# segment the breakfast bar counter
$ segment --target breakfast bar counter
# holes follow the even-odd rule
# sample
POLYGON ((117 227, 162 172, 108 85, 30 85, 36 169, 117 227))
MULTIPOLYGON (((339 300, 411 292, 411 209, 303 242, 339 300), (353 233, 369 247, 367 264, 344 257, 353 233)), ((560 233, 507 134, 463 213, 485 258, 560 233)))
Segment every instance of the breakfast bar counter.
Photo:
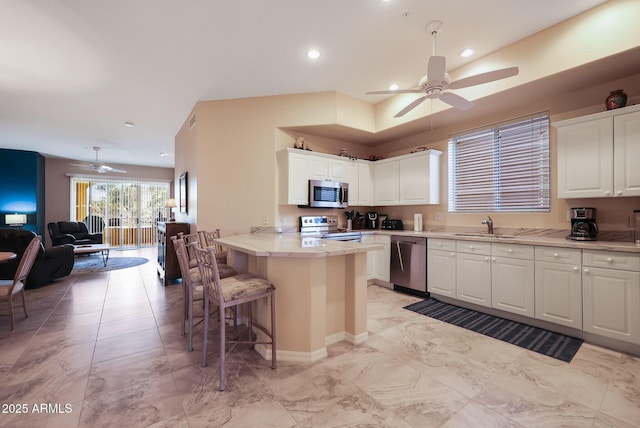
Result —
MULTIPOLYGON (((382 245, 356 242, 333 241, 300 236, 296 233, 264 233, 226 236, 215 241, 226 247, 228 252, 228 263, 239 272, 248 272, 267 279, 276 286, 276 332, 277 360, 288 361, 314 362, 327 356, 326 346, 343 340, 358 344, 367 338, 367 291, 366 252, 382 249, 382 245)), ((262 323, 268 324, 268 302, 261 302, 254 307, 254 316, 262 323)), ((264 358, 271 356, 267 349, 255 347, 264 358)))

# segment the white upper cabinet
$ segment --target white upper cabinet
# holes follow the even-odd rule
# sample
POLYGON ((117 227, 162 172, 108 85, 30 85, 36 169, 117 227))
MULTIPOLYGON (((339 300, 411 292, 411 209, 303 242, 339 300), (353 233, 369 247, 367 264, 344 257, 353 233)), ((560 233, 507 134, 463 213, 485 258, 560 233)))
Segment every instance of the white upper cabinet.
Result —
POLYGON ((374 190, 374 205, 416 205, 439 204, 439 190, 440 186, 439 179, 439 163, 442 152, 435 150, 421 152, 378 161, 373 164, 374 190))
POLYGON ((378 161, 374 164, 372 166, 374 180, 374 205, 399 205, 399 162, 396 160, 387 160, 385 161, 378 161))
POLYGON ((615 196, 640 196, 640 169, 638 165, 640 161, 640 111, 635 112, 614 117, 614 182, 615 196))
POLYGON ((279 185, 279 204, 303 205, 308 203, 308 179, 327 180, 349 183, 349 205, 360 206, 383 206, 439 204, 439 163, 442 152, 434 150, 405 155, 373 162, 364 160, 350 160, 339 156, 286 148, 277 153, 279 185))
POLYGON ((369 161, 357 161, 358 169, 358 205, 367 206, 374 206, 374 184, 371 166, 369 161))
POLYGON ((303 151, 297 150, 283 150, 277 153, 279 184, 279 203, 285 205, 303 205, 308 203, 308 156, 303 151))
POLYGON ((346 181, 349 185, 348 194, 348 205, 358 205, 359 197, 359 166, 357 162, 350 161, 346 165, 346 181))
POLYGON ((399 203, 402 205, 412 205, 435 204, 439 204, 439 166, 440 152, 431 150, 426 152, 399 160, 399 203))
POLYGON ((558 129, 558 197, 565 198, 609 197, 618 196, 640 196, 640 170, 634 165, 640 157, 640 106, 632 106, 554 123, 553 125, 558 129))
POLYGON ((359 160, 355 161, 351 160, 346 162, 346 182, 349 183, 349 205, 368 206, 373 206, 373 180, 370 162, 368 161, 359 160))
POLYGON ((341 182, 346 182, 347 180, 346 160, 342 159, 333 159, 316 154, 308 156, 309 179, 322 180, 327 180, 341 182))

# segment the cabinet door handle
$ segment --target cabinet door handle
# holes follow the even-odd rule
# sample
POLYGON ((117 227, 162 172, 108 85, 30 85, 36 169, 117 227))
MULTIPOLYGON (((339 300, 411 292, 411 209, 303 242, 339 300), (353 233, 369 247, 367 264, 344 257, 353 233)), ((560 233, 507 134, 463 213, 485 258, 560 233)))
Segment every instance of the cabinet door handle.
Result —
POLYGON ((453 253, 450 253, 450 256, 453 257, 455 256, 455 253, 451 252, 453 253))
POLYGON ((403 271, 404 273, 404 267, 402 255, 401 250, 400 243, 398 240, 396 243, 399 259, 400 267, 402 272, 403 271))
POLYGON ((613 259, 609 257, 605 260, 609 263, 610 263, 614 260, 613 259))
POLYGON ((559 255, 558 253, 554 253, 553 256, 554 257, 556 258, 560 256, 559 255))
MULTIPOLYGON (((580 269, 577 267, 573 267, 574 272, 575 271, 578 271, 580 269)), ((584 270, 587 271, 587 269, 584 270)))
POLYGON ((512 249, 508 249, 507 251, 508 253, 512 253, 514 251, 512 249))
POLYGON ((469 248, 471 250, 475 249, 474 248, 473 245, 470 245, 469 248))
POLYGON ((622 191, 618 191, 615 193, 619 196, 620 196, 624 193, 622 191))
POLYGON ((585 273, 589 273, 591 271, 587 268, 586 268, 582 271, 585 273))
POLYGON ((605 191, 605 195, 607 196, 611 195, 611 192, 609 191, 605 191))
POLYGON ((491 259, 494 263, 496 260, 496 258, 494 257, 491 259))
POLYGON ((485 261, 489 261, 489 257, 485 257, 485 261))

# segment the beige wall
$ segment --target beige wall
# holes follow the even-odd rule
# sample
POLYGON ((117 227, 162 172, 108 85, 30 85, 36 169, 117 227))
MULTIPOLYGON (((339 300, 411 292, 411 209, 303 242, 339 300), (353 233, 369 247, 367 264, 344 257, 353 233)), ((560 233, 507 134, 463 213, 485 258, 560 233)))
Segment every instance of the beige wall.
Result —
MULTIPOLYGON (((45 240, 46 246, 51 246, 51 241, 46 228, 46 223, 65 220, 70 220, 70 177, 66 174, 82 174, 89 175, 86 171, 81 171, 77 168, 70 165, 75 160, 59 158, 45 158, 45 240)), ((173 180, 174 170, 170 168, 165 168, 149 167, 129 165, 118 165, 112 164, 112 166, 127 170, 126 178, 137 178, 157 180, 173 180)), ((101 174, 100 177, 116 176, 122 178, 124 174, 101 174)))
MULTIPOLYGON (((188 218, 176 217, 193 223, 197 229, 208 230, 219 227, 226 233, 246 233, 251 226, 280 224, 283 217, 292 225, 298 215, 298 208, 277 207, 277 176, 275 152, 283 148, 293 146, 294 136, 278 128, 302 124, 309 125, 337 122, 337 110, 347 110, 358 104, 348 97, 332 92, 200 102, 194 107, 197 119, 196 126, 189 130, 188 119, 176 137, 176 175, 188 170, 190 175, 191 194, 197 201, 190 202, 190 213, 188 218), (197 206, 191 215, 191 205, 197 206)), ((322 147, 322 151, 337 153, 344 144, 336 140, 310 136, 307 142, 313 147, 322 147)), ((349 148, 358 146, 350 143, 349 148)))
MULTIPOLYGON (((452 73, 454 78, 475 73, 479 70, 519 65, 522 73, 514 78, 486 85, 489 89, 474 88, 459 93, 474 100, 476 107, 469 113, 449 109, 440 101, 427 102, 403 119, 393 119, 393 115, 408 103, 404 97, 394 97, 374 106, 334 92, 329 92, 200 102, 196 104, 197 126, 190 130, 184 125, 176 137, 176 175, 188 170, 190 174, 191 195, 189 220, 201 229, 222 228, 223 234, 246 233, 252 225, 295 225, 299 215, 311 212, 295 206, 278 206, 276 151, 292 146, 296 137, 304 136, 306 142, 314 151, 337 154, 343 146, 359 158, 368 158, 371 154, 387 156, 408 153, 414 148, 425 145, 444 152, 441 162, 441 204, 435 206, 377 207, 377 211, 410 222, 415 212, 423 213, 425 226, 477 226, 487 213, 467 214, 448 214, 447 209, 447 138, 451 134, 542 111, 549 111, 552 122, 604 110, 604 100, 611 90, 623 88, 629 96, 629 104, 640 102, 640 74, 621 78, 614 67, 610 68, 612 77, 590 81, 580 78, 578 66, 640 46, 640 28, 630 21, 640 14, 640 2, 624 0, 607 3, 573 19, 519 42, 452 73), (350 141, 349 135, 368 135, 400 129, 405 125, 412 130, 409 137, 393 138, 372 146, 350 141), (324 126, 334 127, 330 133, 312 135, 311 129, 322 130, 324 126), (343 126, 344 138, 335 133, 335 125, 343 126), (625 31, 609 31, 613 23, 625 31), (550 85, 542 92, 540 82, 550 85), (435 220, 436 214, 442 214, 443 220, 435 220), (191 204, 197 207, 192 215, 191 204)), ((568 228, 567 213, 569 207, 592 206, 598 208, 599 224, 609 229, 626 227, 627 217, 633 208, 640 208, 640 198, 622 198, 579 200, 561 200, 556 197, 556 137, 552 129, 552 212, 542 214, 491 214, 497 227, 568 228)), ((313 213, 343 213, 335 210, 313 210, 313 213)), ((351 207, 366 212, 370 207, 351 207)))
MULTIPOLYGON (((197 143, 193 152, 185 148, 193 146, 193 141, 185 138, 182 130, 176 141, 176 153, 188 152, 188 156, 194 158, 193 166, 176 167, 176 174, 183 170, 189 170, 193 188, 197 180, 197 192, 191 192, 191 198, 197 200, 197 214, 189 214, 197 219, 197 227, 203 229, 222 228, 224 233, 246 233, 251 226, 270 225, 296 225, 298 216, 311 211, 291 206, 277 206, 277 175, 275 153, 285 147, 292 147, 296 137, 304 136, 306 144, 317 152, 337 154, 342 146, 360 158, 367 158, 370 154, 397 155, 408 153, 416 147, 423 146, 443 151, 441 162, 441 204, 433 206, 389 207, 376 207, 377 211, 411 224, 415 212, 423 213, 425 226, 478 226, 487 213, 449 214, 447 204, 447 139, 450 134, 545 110, 551 112, 551 122, 603 110, 608 87, 639 88, 629 92, 630 103, 640 101, 640 74, 631 78, 596 86, 576 96, 597 99, 604 95, 598 104, 567 112, 567 105, 574 104, 561 94, 557 98, 544 100, 487 116, 426 132, 372 147, 331 138, 280 130, 277 125, 288 122, 287 112, 295 110, 298 115, 307 108, 312 118, 315 101, 321 108, 325 93, 317 99, 312 95, 272 97, 198 103, 196 110, 199 118, 197 143), (436 214, 442 214, 442 220, 436 220, 436 214)), ((640 198, 621 198, 578 200, 557 199, 556 187, 556 132, 552 127, 551 139, 552 179, 552 209, 550 213, 520 213, 516 214, 490 213, 497 227, 568 228, 567 214, 569 207, 588 206, 597 208, 600 226, 604 229, 624 229, 632 209, 640 209, 640 198)), ((313 213, 342 213, 342 211, 313 210, 313 213)), ((371 207, 351 207, 366 212, 371 207)))

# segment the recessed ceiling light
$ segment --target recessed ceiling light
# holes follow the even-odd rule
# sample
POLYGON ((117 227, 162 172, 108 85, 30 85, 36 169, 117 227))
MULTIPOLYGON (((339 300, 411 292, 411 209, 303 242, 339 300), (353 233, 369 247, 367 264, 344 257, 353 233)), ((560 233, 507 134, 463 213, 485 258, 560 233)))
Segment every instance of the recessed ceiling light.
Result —
POLYGON ((399 89, 399 85, 395 83, 391 84, 390 84, 388 88, 389 90, 394 91, 399 89))
POLYGON ((475 50, 470 48, 468 48, 461 51, 460 54, 461 57, 469 57, 475 53, 475 50))
POLYGON ((320 57, 320 53, 318 50, 314 49, 311 49, 307 51, 306 56, 310 59, 317 59, 320 57))
POLYGON ((125 122, 124 125, 126 127, 133 128, 135 126, 133 122, 125 122))

